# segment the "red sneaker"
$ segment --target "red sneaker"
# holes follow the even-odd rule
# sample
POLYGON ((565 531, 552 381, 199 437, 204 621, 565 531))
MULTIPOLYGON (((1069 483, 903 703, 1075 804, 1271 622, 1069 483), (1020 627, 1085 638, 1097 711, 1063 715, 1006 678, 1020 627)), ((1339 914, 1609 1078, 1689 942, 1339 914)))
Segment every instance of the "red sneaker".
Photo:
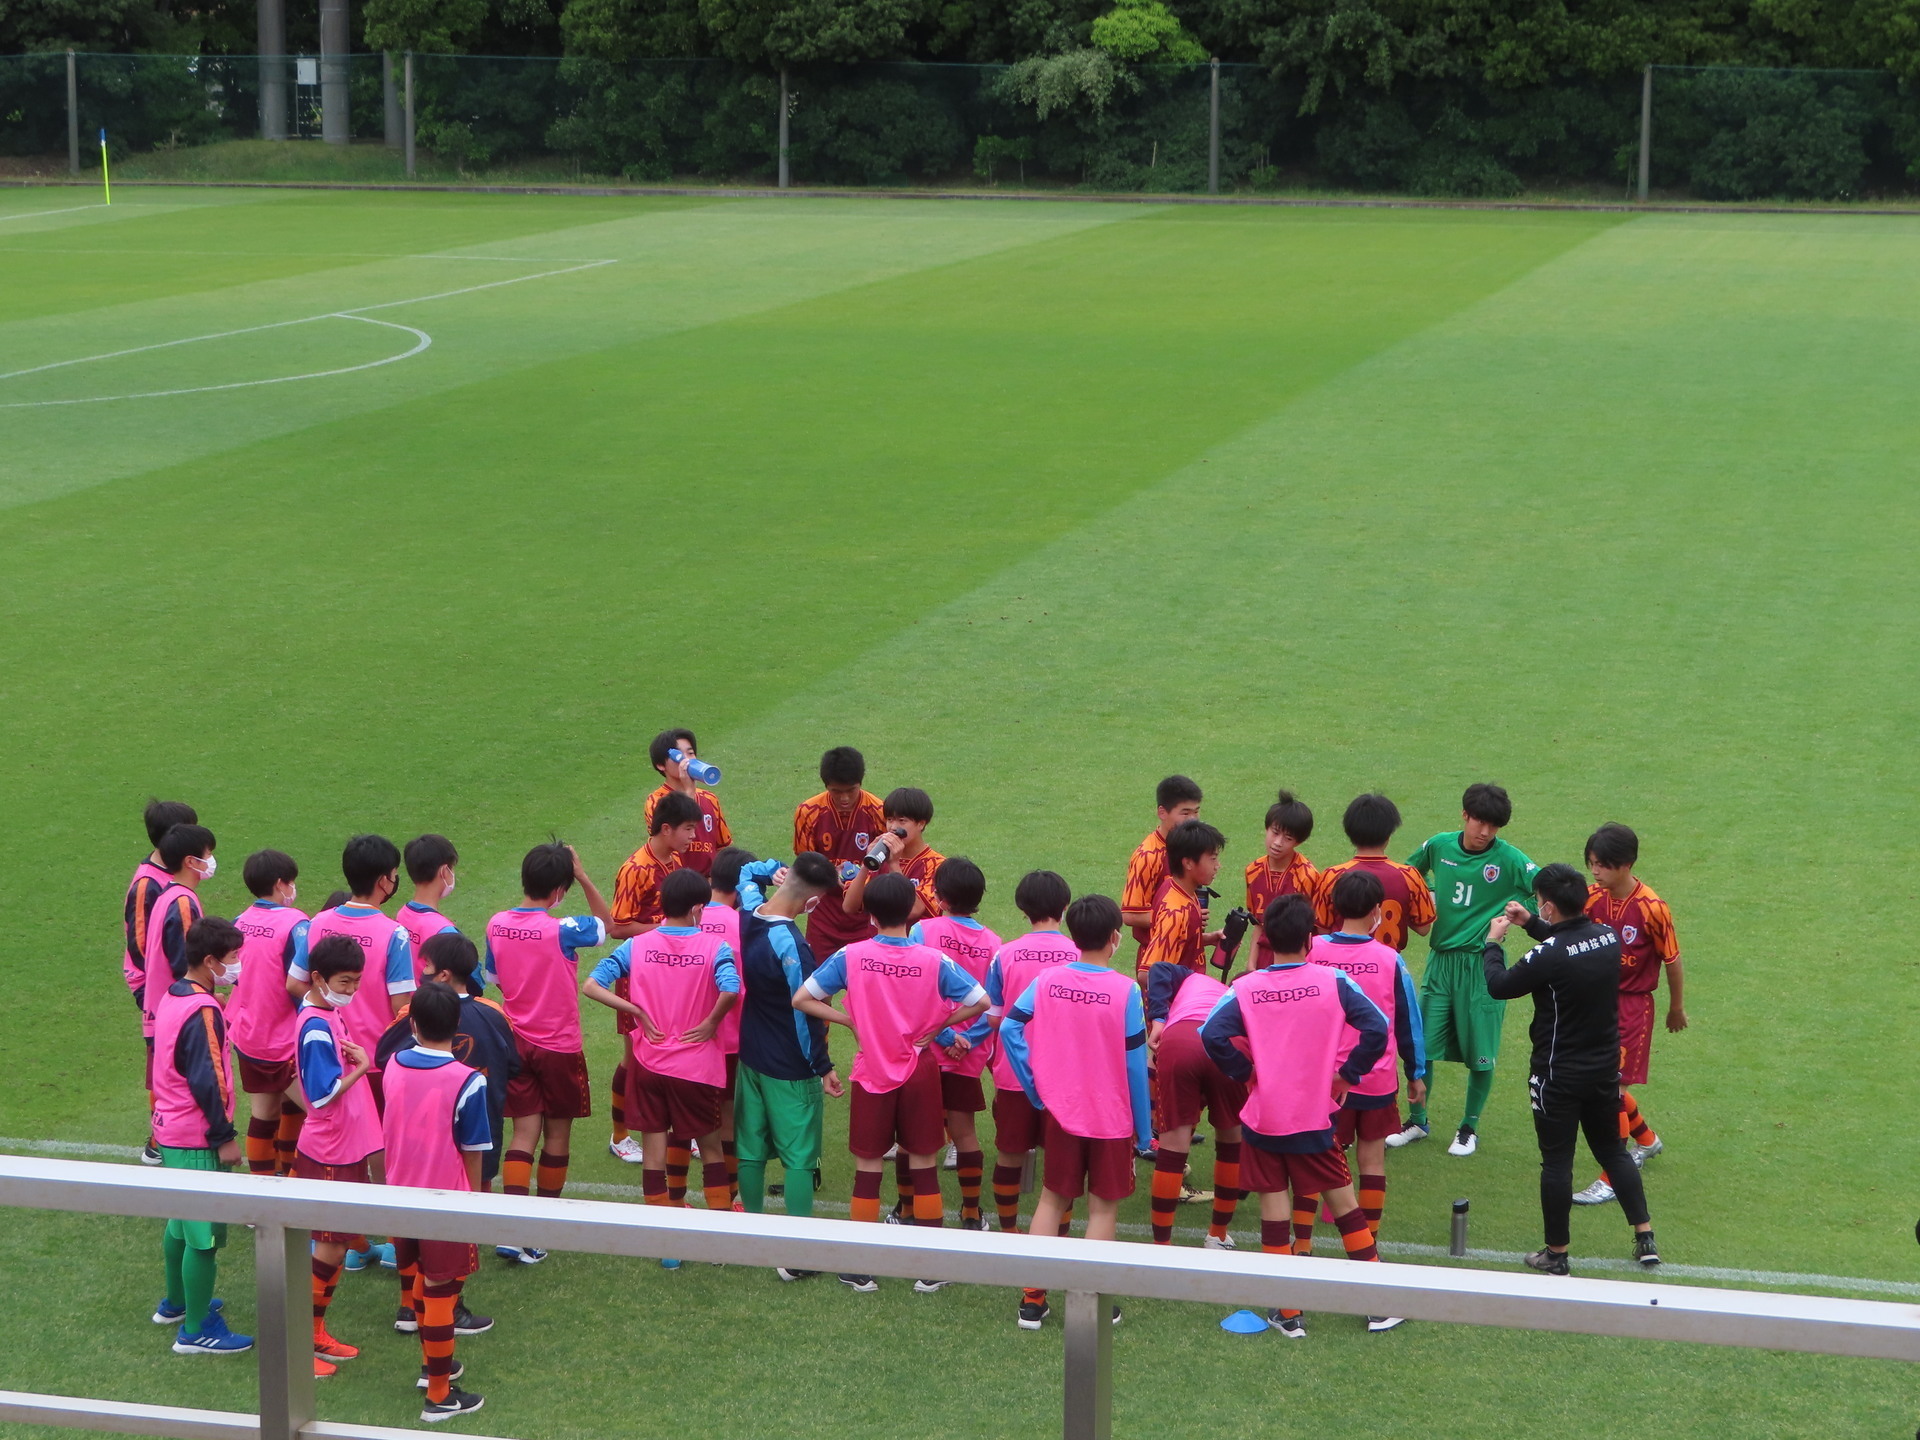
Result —
POLYGON ((314 1369, 313 1374, 315 1379, 327 1378, 337 1374, 338 1366, 316 1356, 313 1361, 314 1369))
POLYGON ((333 1337, 323 1329, 316 1329, 313 1339, 313 1350, 317 1359, 338 1360, 349 1360, 357 1358, 360 1353, 359 1348, 338 1340, 333 1337))

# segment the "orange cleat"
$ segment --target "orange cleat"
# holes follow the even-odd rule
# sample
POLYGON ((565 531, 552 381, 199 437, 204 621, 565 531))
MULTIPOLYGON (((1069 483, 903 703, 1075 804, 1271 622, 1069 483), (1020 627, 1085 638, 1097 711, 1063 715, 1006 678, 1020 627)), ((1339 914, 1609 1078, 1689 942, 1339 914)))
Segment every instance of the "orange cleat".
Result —
POLYGON ((336 1375, 339 1367, 317 1356, 313 1360, 314 1369, 313 1373, 315 1379, 327 1378, 336 1375))
POLYGON ((359 1348, 335 1339, 323 1329, 317 1329, 313 1338, 313 1348, 316 1358, 339 1361, 356 1359, 360 1353, 359 1348))

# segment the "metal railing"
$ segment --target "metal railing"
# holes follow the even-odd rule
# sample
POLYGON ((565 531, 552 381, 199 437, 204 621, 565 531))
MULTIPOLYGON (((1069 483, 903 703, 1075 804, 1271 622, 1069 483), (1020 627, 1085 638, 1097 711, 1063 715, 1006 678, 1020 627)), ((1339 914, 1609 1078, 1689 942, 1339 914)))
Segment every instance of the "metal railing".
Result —
POLYGON ((1063 1436, 1070 1440, 1105 1440, 1111 1434, 1112 1342, 1108 1296, 1131 1296, 1228 1306, 1285 1306, 1353 1314, 1875 1358, 1920 1361, 1920 1307, 1870 1301, 1304 1257, 1233 1254, 1199 1249, 648 1207, 619 1203, 479 1195, 0 1156, 0 1206, 160 1219, 182 1217, 253 1226, 257 1269, 258 1415, 0 1390, 0 1420, 206 1440, 388 1440, 411 1431, 315 1421, 310 1341, 309 1228, 491 1244, 492 1239, 582 1253, 855 1272, 1065 1292, 1063 1436))

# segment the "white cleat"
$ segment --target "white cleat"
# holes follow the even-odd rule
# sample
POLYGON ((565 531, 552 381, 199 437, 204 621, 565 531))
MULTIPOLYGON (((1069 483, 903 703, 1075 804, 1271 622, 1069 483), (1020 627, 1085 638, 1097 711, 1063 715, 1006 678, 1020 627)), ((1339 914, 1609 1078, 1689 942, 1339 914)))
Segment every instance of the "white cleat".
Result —
POLYGON ((1390 1148, 1401 1148, 1429 1137, 1430 1133, 1429 1127, 1415 1123, 1409 1123, 1402 1130, 1386 1138, 1384 1143, 1390 1148))
POLYGON ((1616 1199, 1615 1190, 1603 1175, 1571 1198, 1573 1204, 1584 1206, 1600 1205, 1612 1202, 1616 1199))
POLYGON ((609 1143, 609 1151, 612 1156, 627 1163, 638 1164, 643 1163, 643 1148, 638 1140, 630 1135, 618 1141, 609 1143))
POLYGON ((1233 1251, 1238 1248, 1231 1234, 1224 1237, 1217 1237, 1209 1233, 1204 1237, 1203 1248, 1210 1250, 1233 1251))
POLYGON ((1477 1151, 1478 1134, 1470 1127, 1462 1126, 1457 1132, 1455 1137, 1448 1147, 1448 1154, 1457 1157, 1469 1157, 1477 1151))
POLYGON ((958 1160, 957 1143, 950 1142, 944 1153, 941 1164, 941 1168, 946 1171, 957 1171, 958 1160))
POLYGON ((1664 1149, 1664 1143, 1658 1135, 1651 1146, 1642 1147, 1635 1144, 1629 1148, 1630 1155, 1637 1168, 1641 1167, 1646 1160, 1661 1154, 1664 1149))
POLYGON ((1367 1321, 1367 1329, 1369 1333, 1381 1333, 1392 1330, 1405 1323, 1403 1317, 1368 1316, 1367 1321))

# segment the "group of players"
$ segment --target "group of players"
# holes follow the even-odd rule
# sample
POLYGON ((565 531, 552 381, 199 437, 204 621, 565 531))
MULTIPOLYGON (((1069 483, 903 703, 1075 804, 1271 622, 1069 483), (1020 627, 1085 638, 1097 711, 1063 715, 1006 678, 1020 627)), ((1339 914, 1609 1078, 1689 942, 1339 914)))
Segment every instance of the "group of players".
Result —
MULTIPOLYGON (((1349 1258, 1377 1261, 1387 1152, 1428 1137, 1433 1060, 1467 1067, 1466 1101, 1448 1153, 1474 1155, 1504 1018, 1481 964, 1510 920, 1534 930, 1597 919, 1618 941, 1619 1122, 1634 1168, 1662 1147, 1625 1086, 1645 1082, 1658 975, 1670 978, 1669 1029, 1685 1027, 1678 948, 1667 908, 1634 874, 1634 832, 1610 823, 1587 842, 1591 889, 1567 866, 1538 867, 1500 836, 1512 806, 1498 785, 1468 787, 1459 830, 1435 835, 1400 863, 1386 853, 1401 816, 1384 795, 1360 795, 1342 817, 1354 856, 1321 871, 1300 852, 1314 831, 1312 810, 1284 790, 1265 815, 1265 849, 1245 867, 1245 905, 1211 923, 1224 836, 1201 818, 1202 789, 1183 775, 1159 783, 1156 826, 1133 853, 1119 902, 1034 870, 1014 890, 1027 932, 1005 942, 977 920, 987 883, 978 865, 928 843, 934 805, 922 789, 868 792, 861 753, 839 746, 821 757, 822 791, 797 807, 790 859, 761 859, 736 846, 690 731, 673 729, 649 747, 662 782, 643 804, 647 838, 620 868, 609 906, 570 846, 536 845, 523 859, 521 903, 493 915, 478 946, 438 908, 455 887, 458 850, 443 836, 354 836, 341 857, 345 884, 309 917, 297 906, 299 866, 279 850, 254 851, 242 869, 253 903, 232 920, 204 914, 197 891, 216 872, 215 838, 186 804, 154 801, 145 814, 152 850, 126 892, 124 977, 143 1018, 153 1119, 147 1163, 322 1179, 559 1196, 566 1186, 573 1122, 592 1113, 578 996, 611 1008, 624 1043, 611 1086, 613 1155, 639 1165, 647 1204, 684 1205, 695 1154, 708 1208, 758 1211, 779 1193, 789 1214, 811 1214, 819 1179, 825 1099, 848 1098, 854 1221, 880 1220, 886 1161, 895 1161, 893 1223, 942 1224, 941 1151, 960 1182, 962 1228, 984 1230, 986 1073, 992 1073, 993 1206, 1000 1229, 1014 1231, 1028 1163, 1042 1162, 1030 1233, 1062 1234, 1084 1193, 1089 1236, 1112 1238, 1139 1160, 1151 1162, 1152 1239, 1171 1244, 1178 1204, 1212 1199, 1206 1246, 1228 1250, 1238 1200, 1259 1194, 1263 1252, 1309 1254, 1316 1216, 1336 1225, 1349 1258), (1214 1128, 1211 1197, 1188 1184, 1188 1158, 1203 1113, 1214 1128), (826 1040, 832 1023, 854 1031, 857 1055, 843 1084, 826 1040), (1418 990, 1400 954, 1415 933, 1432 945, 1418 990), (1139 944, 1130 974, 1115 968, 1127 930, 1139 944), (582 981, 579 954, 618 941, 582 981), (588 913, 556 915, 577 884, 588 913), (247 1094, 244 1140, 234 1124, 238 1091, 247 1094), (414 894, 391 915, 404 868, 414 894)), ((360 1353, 327 1331, 327 1310, 342 1271, 380 1264, 403 1273, 396 1329, 419 1334, 428 1423, 478 1410, 453 1341, 492 1327, 461 1298, 479 1259, 475 1246, 316 1232, 311 1273, 316 1376, 360 1353)), ((155 1311, 182 1355, 244 1352, 212 1295, 222 1226, 175 1220, 166 1227, 167 1294, 155 1311)), ((1023 1293, 1018 1325, 1039 1329, 1049 1313, 1044 1292, 1023 1293)), ((1561 1246, 1528 1258, 1538 1269, 1567 1273, 1561 1246)), ((1306 1333, 1297 1310, 1269 1316, 1282 1335, 1306 1333)), ((544 1251, 503 1244, 501 1258, 538 1265, 544 1251)), ((1605 1173, 1578 1200, 1614 1198, 1605 1173)), ((1658 1263, 1642 1214, 1638 1258, 1658 1263)), ((840 1274, 850 1290, 876 1290, 872 1276, 840 1274)))

